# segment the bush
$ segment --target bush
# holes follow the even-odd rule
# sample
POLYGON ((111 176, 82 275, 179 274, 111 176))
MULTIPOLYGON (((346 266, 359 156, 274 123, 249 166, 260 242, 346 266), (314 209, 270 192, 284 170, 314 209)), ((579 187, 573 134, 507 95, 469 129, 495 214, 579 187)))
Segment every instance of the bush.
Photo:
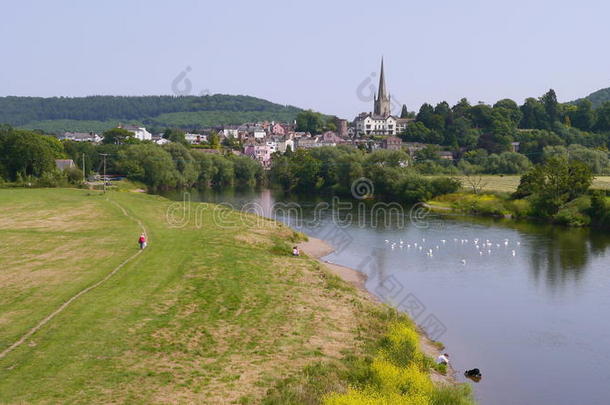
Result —
POLYGON ((65 169, 64 174, 67 179, 69 183, 77 185, 82 183, 83 178, 83 174, 81 170, 77 168, 73 167, 74 168, 65 169))
POLYGON ((446 177, 437 177, 439 178, 434 178, 431 182, 432 193, 434 197, 435 196, 453 193, 457 192, 461 188, 461 183, 458 179, 454 178, 446 177))
POLYGON ((35 183, 36 186, 41 187, 47 187, 51 188, 65 186, 67 185, 67 179, 63 172, 56 170, 51 171, 46 171, 39 177, 35 183))
POLYGON ((470 391, 466 388, 436 388, 429 375, 430 360, 423 355, 419 349, 419 335, 410 321, 393 322, 381 342, 380 348, 370 367, 370 382, 363 381, 358 388, 354 387, 348 389, 346 393, 334 393, 325 396, 322 402, 326 405, 377 404, 410 404, 414 405, 453 404, 471 404, 470 391))
POLYGON ((591 207, 591 200, 587 195, 576 199, 570 202, 560 209, 553 219, 557 223, 569 226, 577 226, 577 227, 589 225, 591 221, 591 219, 586 213, 590 211, 591 207))
POLYGON ((519 218, 524 218, 530 214, 530 206, 528 201, 524 199, 518 199, 514 200, 510 200, 505 203, 507 209, 511 212, 514 217, 519 218))

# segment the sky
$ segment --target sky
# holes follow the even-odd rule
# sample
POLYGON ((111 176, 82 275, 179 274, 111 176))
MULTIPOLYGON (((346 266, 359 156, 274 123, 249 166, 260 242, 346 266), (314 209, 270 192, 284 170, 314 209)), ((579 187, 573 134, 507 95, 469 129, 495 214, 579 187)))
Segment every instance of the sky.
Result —
POLYGON ((526 97, 537 97, 553 87, 560 101, 573 100, 610 85, 610 2, 589 0, 435 1, 324 1, 316 0, 248 1, 142 0, 68 1, 1 0, 0 5, 0 95, 45 96, 188 94, 245 94, 351 119, 359 112, 372 110, 371 85, 376 86, 381 56, 385 61, 386 84, 398 112, 402 103, 415 112, 423 102, 437 103, 444 100, 452 104, 465 96, 472 104, 480 101, 491 103, 508 96, 521 104, 526 97))

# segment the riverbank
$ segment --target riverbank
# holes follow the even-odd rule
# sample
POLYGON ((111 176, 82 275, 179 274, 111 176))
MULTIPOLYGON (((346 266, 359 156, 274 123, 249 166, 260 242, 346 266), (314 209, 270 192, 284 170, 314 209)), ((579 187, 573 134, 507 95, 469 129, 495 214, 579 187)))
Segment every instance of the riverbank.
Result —
POLYGON ((610 216, 610 200, 606 197, 597 197, 599 202, 597 210, 592 211, 592 202, 593 194, 585 194, 563 205, 556 214, 543 217, 534 215, 530 202, 527 198, 517 199, 511 198, 510 194, 504 193, 472 193, 463 192, 447 194, 430 200, 425 203, 430 210, 443 214, 456 214, 466 216, 485 217, 532 221, 573 227, 602 227, 607 225, 601 217, 610 216))
MULTIPOLYGON (((330 272, 356 288, 359 292, 363 294, 374 303, 382 302, 374 295, 366 289, 366 284, 367 276, 360 271, 323 260, 323 257, 328 255, 335 250, 332 246, 323 240, 312 237, 308 237, 307 241, 300 242, 298 245, 301 251, 314 258, 326 267, 330 272)), ((441 354, 445 352, 439 342, 435 342, 431 340, 418 328, 419 340, 422 352, 434 360, 441 354)), ((445 375, 433 369, 430 370, 431 379, 438 384, 452 385, 457 383, 456 376, 456 371, 449 365, 446 369, 445 375)))

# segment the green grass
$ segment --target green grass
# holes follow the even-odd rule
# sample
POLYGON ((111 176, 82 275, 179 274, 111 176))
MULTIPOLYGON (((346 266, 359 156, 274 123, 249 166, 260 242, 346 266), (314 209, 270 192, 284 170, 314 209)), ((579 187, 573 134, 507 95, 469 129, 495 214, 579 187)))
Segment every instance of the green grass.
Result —
MULTIPOLYGON (((483 191, 498 192, 514 192, 519 184, 520 179, 519 175, 483 175, 479 176, 469 176, 475 179, 479 177, 482 179, 481 188, 483 191)), ((610 176, 596 176, 593 182, 592 187, 596 189, 610 190, 610 176)), ((467 176, 454 176, 462 182, 464 188, 468 190, 471 189, 469 185, 467 176)))
POLYGON ((74 295, 102 279, 137 250, 140 222, 148 231, 149 247, 103 284, 80 297, 0 361, 0 403, 166 403, 317 404, 329 392, 344 392, 348 385, 367 382, 371 375, 370 360, 375 356, 387 327, 401 317, 368 299, 308 257, 292 257, 289 247, 304 236, 270 220, 244 221, 235 212, 224 210, 220 217, 211 204, 192 204, 189 219, 176 228, 167 224, 167 211, 176 204, 161 197, 126 191, 100 192, 72 189, 2 189, 0 195, 0 353, 74 295), (245 223, 257 223, 257 227, 246 227, 245 223))
MULTIPOLYGON (((148 228, 150 246, 106 283, 79 298, 0 362, 0 398, 2 403, 104 403, 113 402, 146 403, 182 402, 213 403, 256 403, 277 380, 298 372, 311 363, 340 357, 342 351, 359 347, 358 327, 363 305, 352 289, 327 289, 328 274, 309 258, 293 258, 279 239, 297 240, 291 229, 265 220, 259 229, 246 229, 233 212, 225 218, 231 227, 216 226, 212 206, 193 204, 193 215, 202 215, 202 228, 197 228, 194 219, 181 228, 171 228, 166 222, 166 209, 173 203, 161 197, 129 192, 109 192, 109 199, 118 203, 148 228)), ((138 225, 100 193, 73 189, 0 189, 1 228, 0 287, 0 352, 76 293, 99 280, 137 250, 138 225)))

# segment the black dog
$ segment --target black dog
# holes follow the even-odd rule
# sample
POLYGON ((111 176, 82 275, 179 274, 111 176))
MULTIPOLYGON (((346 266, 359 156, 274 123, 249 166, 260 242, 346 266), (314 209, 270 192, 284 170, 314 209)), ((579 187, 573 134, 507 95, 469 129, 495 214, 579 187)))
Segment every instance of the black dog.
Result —
POLYGON ((477 368, 473 368, 475 369, 467 370, 464 373, 466 377, 477 378, 479 378, 483 375, 479 372, 481 371, 477 368))

